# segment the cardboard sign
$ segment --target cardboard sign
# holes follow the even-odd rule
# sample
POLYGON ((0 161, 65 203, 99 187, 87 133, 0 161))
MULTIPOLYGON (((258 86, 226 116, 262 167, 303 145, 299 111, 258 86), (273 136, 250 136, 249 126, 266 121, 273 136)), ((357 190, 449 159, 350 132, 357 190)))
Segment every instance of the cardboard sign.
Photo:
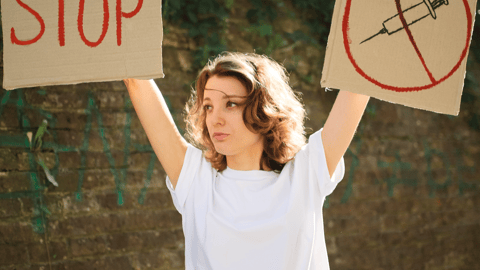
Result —
POLYGON ((463 87, 467 59, 474 23, 476 0, 370 0, 366 1, 336 0, 321 83, 323 87, 339 89, 367 95, 386 101, 445 114, 458 115, 463 87))
POLYGON ((118 80, 129 78, 149 79, 163 77, 161 44, 162 38, 161 0, 50 0, 1 0, 4 49, 4 78, 3 87, 8 90, 24 87, 118 80))

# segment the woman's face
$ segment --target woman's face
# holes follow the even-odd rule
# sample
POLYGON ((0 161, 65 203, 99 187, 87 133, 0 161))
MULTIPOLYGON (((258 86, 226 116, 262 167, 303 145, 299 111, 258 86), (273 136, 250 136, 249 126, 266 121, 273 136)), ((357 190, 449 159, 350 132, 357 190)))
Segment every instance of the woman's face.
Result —
POLYGON ((205 87, 203 105, 206 115, 206 123, 209 134, 217 152, 226 156, 232 156, 242 154, 255 153, 259 151, 262 153, 263 149, 263 141, 261 135, 253 133, 247 128, 243 120, 243 114, 244 106, 239 104, 246 102, 247 90, 243 84, 234 77, 224 77, 214 76, 208 80, 205 87))

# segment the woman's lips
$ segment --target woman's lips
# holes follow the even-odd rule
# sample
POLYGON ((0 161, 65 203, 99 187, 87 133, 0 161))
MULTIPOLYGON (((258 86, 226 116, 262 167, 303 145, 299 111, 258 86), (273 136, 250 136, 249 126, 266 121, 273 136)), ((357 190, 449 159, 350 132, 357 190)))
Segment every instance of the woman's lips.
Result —
POLYGON ((219 133, 214 133, 213 138, 214 138, 219 141, 223 141, 225 138, 229 136, 229 134, 219 133))

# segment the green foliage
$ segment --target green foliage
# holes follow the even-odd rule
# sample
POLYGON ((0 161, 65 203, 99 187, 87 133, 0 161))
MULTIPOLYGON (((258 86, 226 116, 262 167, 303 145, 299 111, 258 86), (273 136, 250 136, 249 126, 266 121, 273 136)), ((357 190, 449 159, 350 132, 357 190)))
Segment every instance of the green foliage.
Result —
POLYGON ((287 45, 287 41, 282 33, 276 32, 273 26, 273 21, 278 18, 278 14, 277 9, 282 7, 284 5, 282 1, 278 0, 249 0, 253 7, 247 12, 246 16, 251 26, 245 30, 266 40, 266 46, 262 47, 256 48, 256 53, 270 55, 280 47, 287 45))
POLYGON ((307 34, 302 31, 297 30, 292 33, 285 33, 285 35, 286 37, 294 42, 300 41, 304 42, 308 44, 316 45, 317 48, 319 45, 318 41, 316 40, 311 36, 307 34))
POLYGON ((32 152, 40 150, 42 145, 42 138, 47 131, 48 122, 45 120, 43 120, 42 123, 38 129, 34 138, 30 145, 30 149, 32 152))
POLYGON ((478 105, 480 105, 480 92, 478 83, 478 79, 474 77, 471 73, 467 72, 466 74, 464 92, 463 90, 461 101, 461 109, 465 110, 466 109, 470 111, 470 113, 466 114, 467 119, 465 120, 468 124, 473 130, 480 131, 480 113, 478 109, 478 105))
MULTIPOLYGON (((187 29, 189 37, 194 38, 199 45, 193 53, 194 59, 193 68, 198 69, 205 65, 209 59, 228 49, 224 34, 228 26, 227 21, 235 2, 234 0, 163 0, 163 16, 165 20, 179 24, 182 28, 187 29)), ((298 0, 294 4, 307 19, 306 23, 311 27, 314 36, 298 31, 294 33, 286 33, 276 32, 272 23, 279 18, 278 10, 284 6, 284 0, 249 0, 253 7, 245 14, 251 26, 245 30, 264 40, 265 44, 255 49, 257 53, 270 55, 274 51, 280 47, 287 45, 287 40, 307 42, 313 44, 318 44, 318 40, 326 40, 328 33, 334 2, 325 0, 298 0)))
POLYGON ((259 0, 249 0, 254 7, 247 12, 247 18, 249 22, 258 25, 262 25, 267 22, 271 22, 276 19, 278 15, 275 6, 277 6, 279 2, 278 0, 269 0, 265 1, 259 0))
MULTIPOLYGON (((475 77, 472 73, 467 71, 465 78, 464 90, 462 94, 461 104, 461 108, 470 110, 466 120, 468 124, 473 130, 480 131, 480 112, 478 109, 478 105, 480 105, 480 84, 479 79, 475 77)), ((475 21, 474 30, 472 36, 470 51, 471 55, 467 64, 467 70, 473 68, 473 62, 479 63, 480 59, 480 20, 477 18, 475 21)), ((477 7, 476 11, 480 9, 480 2, 477 2, 477 7)))
POLYGON ((226 28, 226 20, 229 15, 229 11, 234 4, 234 0, 225 0, 221 1, 213 0, 187 0, 183 1, 175 0, 163 0, 163 16, 165 20, 180 24, 182 28, 188 29, 190 37, 203 45, 199 46, 194 53, 194 67, 198 68, 206 64, 210 56, 213 56, 227 50, 226 41, 222 36, 226 28))
POLYGON ((367 114, 371 117, 375 117, 377 113, 376 110, 377 110, 377 106, 374 104, 376 103, 370 102, 366 108, 365 113, 367 114))
MULTIPOLYGON (((472 37, 472 41, 470 50, 473 54, 477 63, 478 62, 480 61, 480 19, 478 18, 476 18, 474 26, 474 29, 472 37)), ((480 1, 478 1, 477 4, 476 10, 480 10, 480 1)))
POLYGON ((41 166, 44 171, 47 178, 49 182, 53 184, 53 185, 58 187, 58 183, 56 182, 54 177, 47 166, 46 165, 42 158, 38 157, 37 156, 36 162, 41 166))
POLYGON ((3 54, 3 30, 2 23, 1 8, 0 9, 0 53, 3 54))
POLYGON ((294 0, 293 3, 295 8, 300 12, 305 24, 309 26, 311 33, 312 37, 319 41, 322 45, 326 46, 327 41, 330 28, 335 1, 329 0, 294 0))
POLYGON ((203 46, 198 47, 194 54, 194 67, 199 68, 203 67, 207 63, 210 58, 215 56, 227 50, 226 42, 222 37, 221 39, 217 33, 213 33, 204 37, 205 42, 203 46))

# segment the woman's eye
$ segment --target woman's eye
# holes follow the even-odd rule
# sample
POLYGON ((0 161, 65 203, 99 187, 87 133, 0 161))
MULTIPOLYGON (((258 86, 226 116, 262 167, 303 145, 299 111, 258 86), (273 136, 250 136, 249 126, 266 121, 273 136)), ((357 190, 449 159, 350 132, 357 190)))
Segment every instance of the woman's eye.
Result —
POLYGON ((237 103, 229 101, 228 101, 226 105, 228 107, 236 107, 237 105, 237 103))
POLYGON ((211 109, 213 107, 210 105, 204 105, 204 110, 208 110, 207 111, 211 109))

